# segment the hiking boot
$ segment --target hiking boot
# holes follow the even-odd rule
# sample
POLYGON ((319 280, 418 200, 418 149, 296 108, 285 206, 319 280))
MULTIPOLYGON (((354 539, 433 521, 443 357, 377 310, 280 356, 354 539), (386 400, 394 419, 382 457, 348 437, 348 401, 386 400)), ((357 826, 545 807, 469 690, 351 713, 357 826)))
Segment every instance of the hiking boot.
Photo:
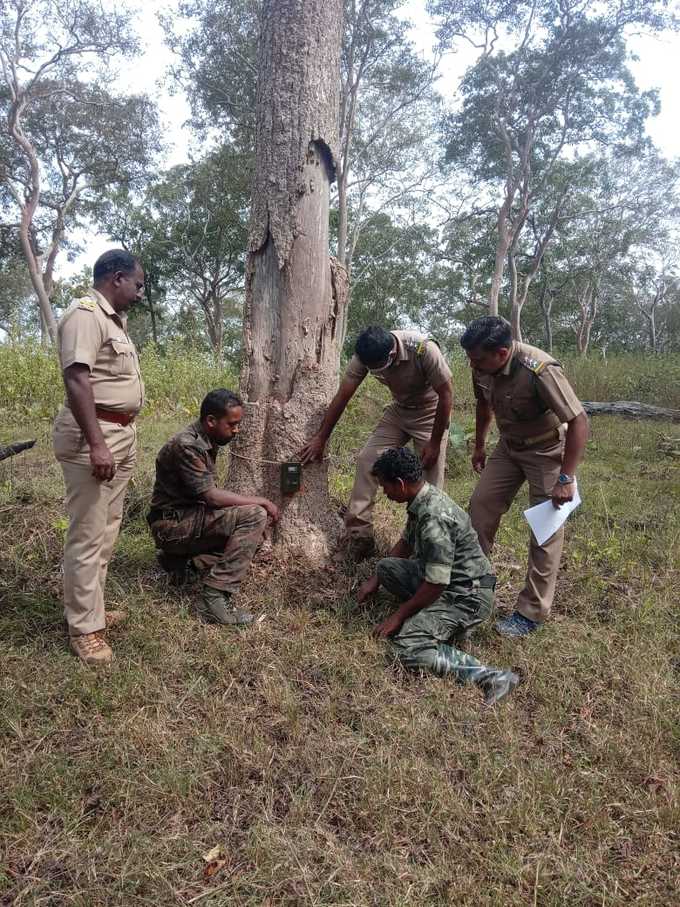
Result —
POLYGON ((519 684, 519 676, 509 670, 501 670, 489 669, 489 676, 478 682, 485 694, 485 698, 484 702, 486 706, 493 706, 511 692, 519 684))
POLYGON ((199 618, 208 623, 215 623, 223 625, 240 626, 251 624, 255 619, 254 615, 234 606, 231 594, 205 586, 196 608, 199 618))
POLYGON ((164 572, 168 574, 170 583, 175 586, 182 586, 189 582, 196 571, 193 562, 191 558, 169 554, 161 550, 156 550, 156 559, 158 564, 164 572))
POLYGON ((514 611, 510 616, 496 622, 494 626, 497 632, 502 636, 510 638, 522 638, 541 628, 542 625, 528 618, 516 611, 514 611))
POLYGON ((347 545, 347 553, 349 558, 355 562, 359 562, 374 557, 376 552, 375 543, 373 537, 358 537, 350 539, 347 545))
POLYGON ((105 611, 106 628, 110 629, 123 624, 127 621, 127 612, 120 610, 105 611))
POLYGON ((102 631, 93 633, 70 637, 70 648, 79 658, 85 664, 92 667, 103 667, 107 666, 111 663, 113 655, 112 651, 104 639, 102 631))

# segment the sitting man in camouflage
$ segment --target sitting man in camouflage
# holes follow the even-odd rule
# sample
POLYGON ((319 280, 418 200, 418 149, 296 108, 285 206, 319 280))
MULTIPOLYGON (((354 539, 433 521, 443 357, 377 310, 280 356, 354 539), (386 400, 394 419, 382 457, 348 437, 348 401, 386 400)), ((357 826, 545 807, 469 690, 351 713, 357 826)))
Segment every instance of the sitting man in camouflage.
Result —
POLYGON ((407 504, 407 526, 389 556, 378 561, 376 574, 363 584, 357 597, 360 604, 373 596, 382 585, 402 602, 398 609, 374 629, 380 638, 390 638, 395 655, 407 668, 428 670, 440 676, 452 675, 460 683, 474 682, 483 689, 486 705, 493 705, 514 689, 520 679, 513 672, 487 666, 451 645, 450 640, 467 636, 472 629, 490 616, 493 606, 495 582, 490 563, 482 551, 467 514, 443 492, 423 480, 423 467, 418 457, 405 447, 386 450, 376 461, 372 470, 387 497, 395 502, 407 504))
POLYGON ((241 400, 228 389, 216 389, 207 394, 201 405, 199 420, 177 434, 162 447, 156 461, 156 477, 148 520, 154 540, 160 550, 159 563, 170 572, 176 571, 191 558, 196 566, 205 570, 202 595, 197 609, 200 618, 213 623, 238 625, 251 624, 255 616, 234 606, 233 599, 263 538, 267 517, 276 522, 279 514, 277 506, 265 498, 238 495, 217 487, 215 481, 215 466, 219 448, 229 443, 238 432, 243 413, 241 400))

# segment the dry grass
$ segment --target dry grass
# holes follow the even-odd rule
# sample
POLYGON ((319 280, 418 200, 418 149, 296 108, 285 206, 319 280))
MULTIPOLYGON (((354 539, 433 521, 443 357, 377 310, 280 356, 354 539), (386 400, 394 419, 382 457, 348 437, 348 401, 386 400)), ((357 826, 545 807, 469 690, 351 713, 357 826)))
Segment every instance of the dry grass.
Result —
MULTIPOLYGON (((65 649, 59 602, 59 562, 64 524, 59 473, 49 454, 46 422, 37 449, 0 467, 0 778, 0 904, 7 905, 442 905, 675 905, 680 861, 677 589, 680 581, 679 465, 655 452, 659 428, 597 420, 581 485, 586 504, 572 519, 554 618, 546 631, 518 645, 501 640, 485 627, 471 647, 491 662, 515 667, 524 679, 513 698, 493 712, 483 710, 478 691, 433 678, 410 677, 385 663, 383 647, 368 633, 378 614, 352 606, 355 573, 337 570, 310 577, 294 564, 257 566, 242 595, 267 618, 255 629, 235 633, 200 625, 189 615, 190 591, 179 595, 157 575, 143 517, 155 451, 177 422, 142 423, 142 458, 110 580, 109 600, 129 610, 130 624, 112 634, 116 666, 100 676, 80 667, 65 649), (223 850, 209 877, 202 856, 218 844, 223 850)), ((521 582, 526 540, 518 505, 506 519, 499 541, 500 605, 509 606, 521 582)), ((375 405, 363 398, 337 440, 348 449, 355 445, 375 405)), ((465 504, 473 483, 460 458, 452 464, 450 491, 465 504)), ((380 504, 380 537, 385 546, 401 525, 399 510, 380 504)), ((346 449, 337 459, 336 490, 345 493, 350 459, 346 449)))

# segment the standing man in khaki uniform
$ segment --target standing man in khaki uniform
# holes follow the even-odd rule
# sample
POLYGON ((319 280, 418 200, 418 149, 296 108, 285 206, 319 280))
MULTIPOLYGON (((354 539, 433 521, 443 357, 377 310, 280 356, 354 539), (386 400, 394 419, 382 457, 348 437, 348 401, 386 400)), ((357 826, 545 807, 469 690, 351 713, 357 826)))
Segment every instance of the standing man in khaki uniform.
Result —
MULTIPOLYGON (((506 513, 524 481, 528 481, 531 505, 550 499, 556 507, 573 499, 576 468, 583 455, 588 436, 588 421, 583 408, 557 362, 538 348, 513 341, 509 323, 496 316, 486 316, 471 322, 460 341, 473 367, 473 385, 476 398, 476 435, 472 466, 481 476, 470 502, 470 516, 484 553, 490 555, 501 516, 506 513), (493 415, 496 420, 501 439, 487 461, 485 443, 493 415)), ((539 628, 550 613, 562 549, 564 532, 563 527, 541 546, 531 534, 526 580, 512 615, 494 625, 498 632, 507 637, 523 637, 539 628)))
POLYGON ((318 432, 299 453, 303 464, 320 459, 333 429, 362 381, 369 373, 390 389, 394 401, 385 408, 382 418, 358 455, 355 479, 345 517, 345 524, 350 543, 350 553, 356 560, 371 556, 375 550, 372 517, 378 482, 371 470, 378 457, 388 448, 402 447, 411 439, 423 465, 426 481, 439 488, 443 485, 449 420, 452 404, 451 372, 437 344, 419 333, 410 331, 389 331, 373 326, 364 330, 357 339, 354 355, 349 363, 336 395, 331 402, 318 432))
POLYGON ((125 250, 114 250, 104 253, 93 266, 93 288, 69 307, 58 325, 58 346, 67 399, 57 416, 53 431, 54 450, 64 475, 69 523, 64 550, 64 606, 71 648, 85 664, 96 666, 109 664, 113 655, 103 636, 107 625, 124 619, 122 612, 105 612, 104 593, 108 565, 119 531, 126 488, 136 459, 136 429, 133 421, 143 405, 143 386, 136 349, 127 332, 127 310, 143 297, 144 275, 139 262, 125 250))

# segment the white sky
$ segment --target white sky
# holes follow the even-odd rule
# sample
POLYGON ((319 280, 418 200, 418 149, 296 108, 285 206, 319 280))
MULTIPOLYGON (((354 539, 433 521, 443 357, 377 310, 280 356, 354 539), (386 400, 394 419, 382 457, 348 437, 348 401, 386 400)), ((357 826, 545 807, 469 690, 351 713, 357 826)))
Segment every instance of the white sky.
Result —
MULTIPOLYGON (((173 62, 173 55, 164 44, 164 32, 157 17, 176 5, 176 0, 147 0, 137 10, 134 25, 140 37, 140 56, 121 73, 118 83, 122 91, 146 92, 155 97, 159 106, 164 137, 169 146, 166 162, 168 166, 186 161, 189 156, 190 131, 183 127, 191 112, 183 94, 171 94, 161 85, 165 71, 173 62)), ((680 157, 680 93, 676 88, 680 56, 680 33, 667 33, 659 37, 643 36, 631 39, 629 44, 639 59, 631 67, 639 87, 644 90, 656 88, 660 91, 661 111, 648 125, 648 132, 662 152, 669 158, 680 157)), ((418 49, 426 56, 430 53, 435 41, 434 26, 426 12, 424 0, 409 0, 404 9, 404 15, 414 23, 412 38, 418 49)), ((464 52, 446 57, 439 89, 445 98, 451 98, 465 69, 474 59, 472 52, 464 52)), ((65 276, 79 270, 86 263, 93 261, 112 244, 104 236, 83 237, 84 252, 71 264, 62 255, 60 274, 65 276)))

